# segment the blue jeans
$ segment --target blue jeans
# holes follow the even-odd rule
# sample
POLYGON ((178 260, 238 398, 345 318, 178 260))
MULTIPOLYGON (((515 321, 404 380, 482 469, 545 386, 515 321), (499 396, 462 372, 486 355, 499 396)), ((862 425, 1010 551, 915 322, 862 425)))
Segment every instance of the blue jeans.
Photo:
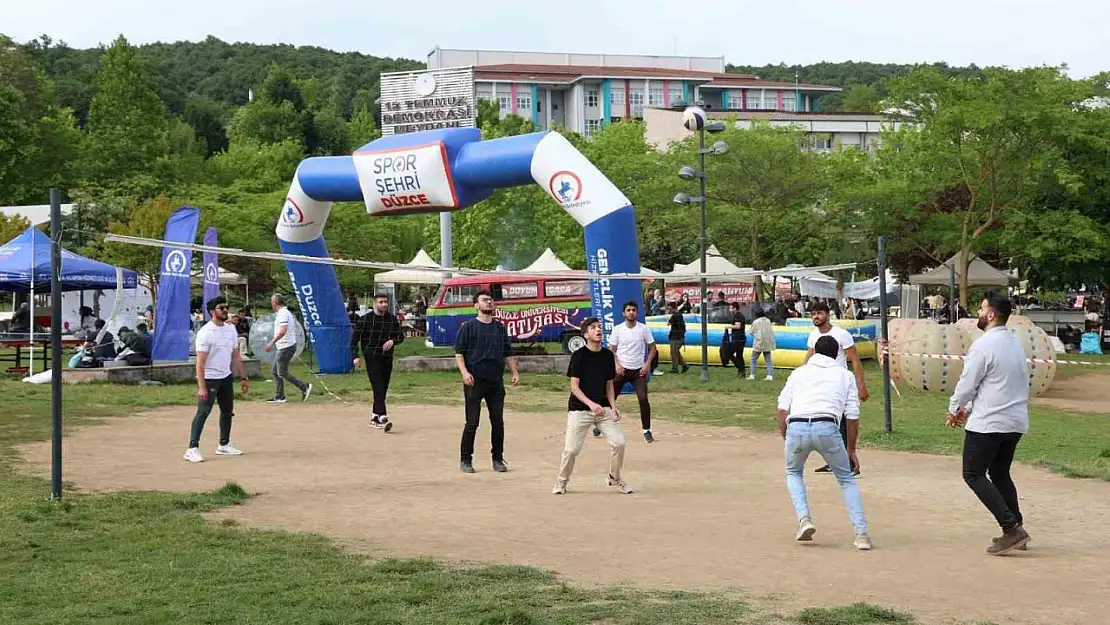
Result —
POLYGON ((751 353, 751 365, 750 372, 753 377, 756 373, 758 361, 760 354, 763 355, 767 371, 767 376, 773 376, 773 372, 772 355, 770 351, 757 352, 753 350, 751 353))
POLYGON ((856 534, 868 532, 860 491, 854 474, 851 468, 848 454, 837 424, 829 422, 807 423, 797 422, 788 424, 785 446, 787 484, 798 519, 810 516, 803 474, 806 460, 814 450, 824 458, 838 482, 856 534))

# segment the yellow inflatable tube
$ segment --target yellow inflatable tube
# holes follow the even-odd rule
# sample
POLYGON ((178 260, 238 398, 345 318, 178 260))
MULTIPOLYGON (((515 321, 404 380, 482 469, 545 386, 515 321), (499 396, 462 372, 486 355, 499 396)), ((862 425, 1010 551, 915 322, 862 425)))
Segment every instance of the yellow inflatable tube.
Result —
MULTIPOLYGON (((776 369, 793 369, 802 366, 807 351, 799 350, 793 350, 777 349, 771 352, 772 363, 776 369)), ((858 340, 855 344, 861 360, 876 358, 876 344, 869 340, 858 340)), ((701 365, 701 345, 687 345, 682 350, 682 356, 687 363, 693 365, 701 365)), ((709 364, 715 366, 721 366, 720 346, 710 344, 709 349, 709 364)), ((665 343, 657 343, 660 362, 671 362, 670 346, 665 343)), ((752 350, 748 347, 744 352, 745 364, 749 367, 752 350)), ((766 366, 760 356, 759 367, 766 366)), ((729 366, 736 366, 730 362, 729 366)))

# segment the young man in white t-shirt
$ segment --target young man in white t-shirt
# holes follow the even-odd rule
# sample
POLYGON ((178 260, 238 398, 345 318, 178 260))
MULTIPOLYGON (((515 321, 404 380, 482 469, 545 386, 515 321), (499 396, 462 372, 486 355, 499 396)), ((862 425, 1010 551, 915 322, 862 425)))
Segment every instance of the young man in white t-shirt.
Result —
MULTIPOLYGON (((613 382, 617 394, 626 383, 632 384, 639 403, 641 423, 645 440, 649 443, 655 442, 651 430, 651 407, 648 399, 647 380, 657 349, 650 329, 647 325, 637 322, 638 304, 632 300, 624 304, 623 311, 625 322, 614 327, 609 339, 609 346, 616 356, 616 377, 613 382)), ((595 428, 594 437, 601 436, 600 430, 595 428)))
POLYGON ((286 306, 284 297, 279 294, 274 294, 271 298, 271 307, 275 311, 274 326, 274 338, 264 346, 264 351, 268 353, 276 347, 278 351, 275 355, 272 371, 275 390, 273 398, 267 403, 286 403, 284 385, 286 381, 295 386, 301 393, 301 401, 307 401, 313 389, 312 385, 304 383, 289 372, 289 365, 296 354, 297 341, 294 326, 297 322, 291 311, 286 306))
MULTIPOLYGON (((815 329, 809 334, 807 344, 807 352, 803 365, 808 363, 814 353, 817 340, 823 336, 829 335, 836 339, 839 346, 839 350, 835 359, 837 365, 845 368, 850 360, 856 383, 858 396, 861 403, 867 400, 869 396, 866 386, 862 365, 852 335, 842 327, 831 324, 830 315, 830 309, 827 303, 819 302, 812 306, 810 312, 815 329)), ((845 419, 840 419, 841 436, 847 447, 848 439, 845 419)), ((826 473, 831 472, 828 463, 814 472, 826 473)), ((859 471, 858 465, 853 460, 852 467, 853 471, 858 475, 859 471)))
POLYGON ((230 444, 230 435, 234 404, 234 391, 231 371, 233 364, 240 377, 241 387, 244 396, 249 390, 248 376, 239 352, 238 334, 234 325, 227 323, 229 316, 229 306, 222 296, 209 301, 211 320, 200 329, 196 336, 196 376, 198 387, 198 404, 196 413, 192 422, 189 447, 184 455, 184 460, 195 463, 202 462, 203 458, 199 451, 199 443, 205 423, 212 410, 214 403, 218 403, 220 410, 220 438, 215 454, 220 455, 242 455, 242 451, 230 444))

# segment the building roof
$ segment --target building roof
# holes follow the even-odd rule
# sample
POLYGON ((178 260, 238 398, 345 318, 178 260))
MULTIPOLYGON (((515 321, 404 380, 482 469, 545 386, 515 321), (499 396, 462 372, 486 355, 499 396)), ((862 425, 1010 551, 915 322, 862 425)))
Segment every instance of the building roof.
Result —
POLYGON ((791 89, 826 91, 842 91, 839 87, 827 85, 801 84, 760 80, 756 76, 745 74, 709 72, 693 70, 644 67, 594 66, 519 64, 479 65, 475 70, 475 80, 497 80, 519 82, 538 82, 560 84, 570 84, 586 77, 632 78, 698 80, 703 81, 703 86, 791 89))
POLYGON ((795 112, 772 110, 757 111, 753 110, 743 111, 731 111, 709 110, 708 115, 712 118, 734 118, 738 120, 779 121, 848 121, 857 122, 862 121, 885 122, 893 121, 892 116, 870 113, 838 112, 795 112))

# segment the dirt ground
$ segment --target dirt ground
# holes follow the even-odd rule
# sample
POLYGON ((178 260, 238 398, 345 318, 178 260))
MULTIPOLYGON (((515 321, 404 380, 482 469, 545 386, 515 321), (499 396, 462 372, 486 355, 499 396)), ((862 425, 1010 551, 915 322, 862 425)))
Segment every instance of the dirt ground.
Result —
POLYGON ((1110 409, 1110 373, 1103 373, 1099 372, 1067 377, 1057 377, 1053 382, 1047 393, 1034 399, 1034 403, 1050 406, 1062 410, 1076 412, 1086 412, 1106 414, 1110 409))
MULTIPOLYGON (((215 489, 232 479, 259 496, 244 505, 217 513, 251 525, 328 534, 348 546, 377 555, 432 556, 451 560, 512 563, 545 567, 583 584, 627 583, 656 588, 740 590, 766 609, 782 610, 865 601, 914 612, 924 623, 991 622, 1053 625, 1103 622, 1110 611, 1110 532, 1110 484, 1067 479, 1025 466, 1015 468, 1032 542, 1029 552, 1007 557, 987 557, 983 551, 998 528, 961 480, 959 458, 863 450, 862 490, 876 550, 865 553, 853 550, 851 529, 834 478, 806 472, 817 534, 812 545, 794 543, 795 520, 784 482, 781 439, 740 430, 658 423, 655 445, 640 439, 638 423, 625 423, 629 441, 625 474, 637 493, 623 496, 604 486, 608 455, 603 441, 589 440, 565 497, 550 494, 561 452, 564 415, 521 413, 507 415, 507 474, 493 473, 487 455, 489 430, 483 421, 474 476, 457 471, 461 410, 439 406, 395 406, 392 416, 397 426, 390 435, 367 427, 364 412, 338 403, 273 407, 251 402, 238 406, 233 441, 247 452, 243 457, 215 457, 216 418, 211 419, 201 446, 207 461, 194 466, 182 460, 192 410, 165 410, 79 430, 68 437, 65 448, 66 478, 85 491, 136 490, 189 491, 215 489)), ((36 443, 22 449, 29 472, 48 475, 49 445, 36 443)))

